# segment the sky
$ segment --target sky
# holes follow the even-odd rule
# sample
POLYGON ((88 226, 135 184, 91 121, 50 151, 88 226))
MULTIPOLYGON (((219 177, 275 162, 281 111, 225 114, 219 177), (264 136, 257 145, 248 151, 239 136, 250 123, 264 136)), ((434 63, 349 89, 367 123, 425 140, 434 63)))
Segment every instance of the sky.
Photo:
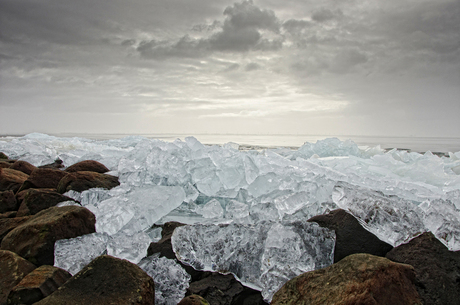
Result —
POLYGON ((133 134, 176 133, 191 135, 205 133, 241 134, 286 134, 460 137, 460 0, 250 0, 246 1, 206 0, 0 0, 0 134, 51 133, 116 133, 133 134))

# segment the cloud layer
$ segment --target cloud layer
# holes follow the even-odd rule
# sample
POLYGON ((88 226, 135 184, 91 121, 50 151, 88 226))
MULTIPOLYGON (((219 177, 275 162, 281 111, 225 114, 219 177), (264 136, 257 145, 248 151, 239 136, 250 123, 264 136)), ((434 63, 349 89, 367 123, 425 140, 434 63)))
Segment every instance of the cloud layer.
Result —
POLYGON ((0 129, 5 133, 19 133, 36 131, 53 132, 54 128, 85 132, 96 130, 133 133, 164 132, 313 133, 347 134, 442 135, 455 136, 460 124, 455 114, 460 112, 460 72, 460 4, 459 0, 345 1, 290 0, 203 1, 172 0, 158 3, 145 0, 121 1, 84 0, 77 3, 67 0, 3 0, 0 4, 0 129), (94 117, 96 112, 100 116, 86 128, 65 118, 94 117), (28 124, 19 124, 18 116, 27 118, 28 124))

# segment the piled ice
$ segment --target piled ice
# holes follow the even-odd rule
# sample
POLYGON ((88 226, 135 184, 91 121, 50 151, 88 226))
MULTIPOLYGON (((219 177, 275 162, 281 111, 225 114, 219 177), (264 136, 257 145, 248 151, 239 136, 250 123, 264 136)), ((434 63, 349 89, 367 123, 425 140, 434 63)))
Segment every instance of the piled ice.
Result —
POLYGON ((158 231, 150 229, 152 225, 174 220, 191 225, 186 233, 181 227, 173 236, 177 253, 185 262, 198 268, 232 272, 245 283, 262 290, 266 299, 270 298, 272 287, 277 287, 296 274, 324 265, 329 254, 319 241, 330 235, 322 231, 302 235, 299 230, 317 230, 314 224, 305 224, 305 219, 339 207, 349 210, 371 231, 384 240, 394 245, 399 245, 419 233, 430 230, 452 250, 460 250, 460 152, 450 153, 448 157, 440 157, 428 152, 424 154, 397 150, 385 151, 378 147, 363 149, 350 141, 327 139, 313 143, 307 143, 297 150, 283 148, 241 151, 235 143, 219 146, 204 145, 193 137, 169 142, 138 137, 100 141, 77 138, 61 138, 40 134, 31 134, 24 137, 0 138, 0 150, 12 157, 27 161, 35 165, 50 163, 59 157, 67 165, 90 159, 104 163, 120 179, 120 186, 111 190, 93 189, 81 193, 71 192, 65 194, 77 200, 97 216, 97 234, 56 243, 56 263, 75 272, 96 254, 107 253, 139 263, 150 241, 158 237, 158 231), (308 253, 312 261, 298 259, 299 253, 308 253), (268 265, 268 258, 277 264, 268 265), (254 266, 244 265, 253 260, 254 266))

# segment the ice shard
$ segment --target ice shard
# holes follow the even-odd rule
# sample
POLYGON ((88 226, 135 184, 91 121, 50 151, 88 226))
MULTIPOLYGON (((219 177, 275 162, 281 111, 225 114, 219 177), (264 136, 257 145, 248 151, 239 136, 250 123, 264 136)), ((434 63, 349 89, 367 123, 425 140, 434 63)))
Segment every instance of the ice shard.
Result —
POLYGON ((232 273, 245 285, 262 291, 263 298, 269 301, 276 290, 289 279, 302 273, 324 267, 332 264, 332 254, 334 246, 334 233, 315 224, 304 222, 289 223, 269 222, 260 222, 254 225, 235 224, 223 225, 203 225, 185 226, 176 228, 172 237, 172 245, 178 259, 198 270, 215 271, 223 273, 232 273))

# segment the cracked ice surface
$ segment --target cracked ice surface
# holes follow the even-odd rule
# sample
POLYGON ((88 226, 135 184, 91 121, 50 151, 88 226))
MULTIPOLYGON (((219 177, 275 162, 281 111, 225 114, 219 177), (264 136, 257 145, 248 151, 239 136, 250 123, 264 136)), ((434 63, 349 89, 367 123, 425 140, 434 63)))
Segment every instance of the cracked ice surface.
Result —
POLYGON ((154 280, 155 286, 155 304, 164 305, 175 305, 181 301, 185 296, 186 291, 189 286, 189 284, 191 277, 175 260, 168 259, 164 257, 160 258, 158 253, 141 260, 137 265, 146 272, 154 280))
MULTIPOLYGON (((337 139, 326 139, 313 143, 306 143, 297 150, 284 148, 240 151, 235 143, 219 146, 204 145, 193 137, 169 142, 139 137, 129 137, 113 140, 91 140, 80 138, 61 138, 36 133, 21 137, 0 138, 0 150, 11 157, 27 161, 37 166, 49 163, 60 157, 66 166, 89 159, 101 162, 109 168, 111 174, 119 177, 120 185, 110 190, 92 189, 81 193, 71 192, 65 193, 93 212, 96 217, 96 232, 110 237, 104 245, 112 254, 124 256, 135 261, 144 255, 149 238, 158 238, 159 232, 150 229, 153 223, 161 224, 167 221, 177 221, 192 225, 193 232, 207 236, 206 230, 215 230, 216 224, 233 229, 239 234, 260 228, 252 234, 264 238, 266 245, 254 243, 256 253, 277 261, 276 267, 268 264, 268 259, 260 261, 259 275, 253 279, 243 271, 246 267, 235 260, 231 264, 217 254, 220 250, 215 248, 204 256, 197 256, 194 263, 224 269, 230 267, 246 283, 252 283, 261 289, 273 282, 305 268, 307 262, 286 256, 272 254, 283 252, 276 246, 279 242, 271 232, 279 231, 291 245, 293 256, 305 246, 297 225, 291 225, 339 207, 349 211, 359 219, 365 227, 387 242, 397 245, 425 230, 430 230, 451 250, 460 250, 460 152, 452 152, 447 156, 439 157, 429 152, 423 154, 397 150, 385 151, 379 148, 361 148, 351 141, 341 141, 337 139), (138 240, 130 244, 121 236, 138 236, 138 240), (219 258, 219 263, 210 261, 208 257, 219 258), (133 253, 125 252, 130 246, 133 253)), ((79 257, 69 256, 68 268, 79 257)), ((57 262, 65 252, 56 250, 57 262)), ((67 246, 79 251, 80 243, 67 246)), ((245 242, 232 243, 245 247, 245 242)), ((270 295, 272 291, 264 290, 265 296, 270 295)), ((190 240, 202 237, 189 235, 190 240)), ((228 231, 228 241, 234 240, 228 231)), ((81 248, 83 252, 91 249, 81 248)))
POLYGON ((261 291, 265 300, 270 301, 273 295, 285 282, 294 277, 305 272, 325 267, 333 263, 334 234, 330 231, 314 224, 303 221, 290 222, 292 223, 263 222, 253 225, 234 224, 224 225, 199 225, 178 227, 174 232, 172 238, 172 245, 178 259, 198 270, 213 271, 225 273, 232 273, 245 285, 261 291))

